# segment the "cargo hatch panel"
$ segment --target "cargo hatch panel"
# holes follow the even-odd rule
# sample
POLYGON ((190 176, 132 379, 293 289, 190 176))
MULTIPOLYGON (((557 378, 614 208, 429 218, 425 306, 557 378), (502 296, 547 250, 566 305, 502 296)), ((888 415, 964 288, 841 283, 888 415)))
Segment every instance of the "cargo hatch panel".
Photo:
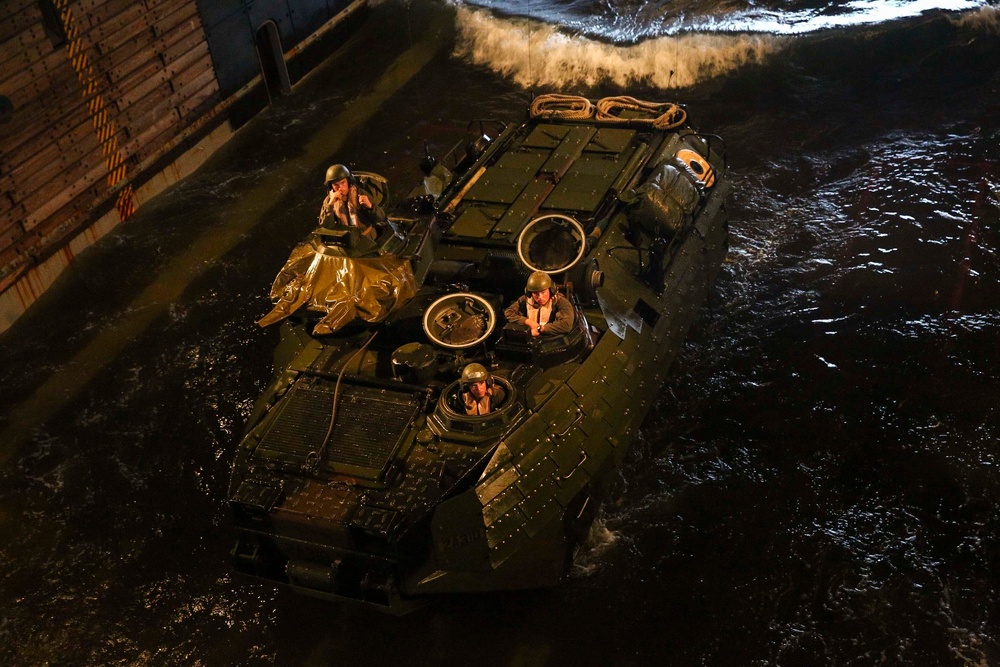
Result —
POLYGON ((544 207, 548 209, 584 212, 593 212, 604 198, 608 191, 619 175, 627 161, 621 154, 611 160, 610 154, 584 153, 573 165, 545 201, 544 207))
POLYGON ((507 153, 500 158, 497 163, 488 168, 484 175, 479 179, 463 200, 469 202, 494 203, 509 205, 514 202, 529 182, 533 180, 540 168, 550 156, 550 151, 543 151, 526 149, 507 153))
POLYGON ((618 154, 624 152, 632 141, 636 134, 634 130, 622 128, 615 128, 601 127, 591 139, 585 150, 589 152, 611 153, 618 154))

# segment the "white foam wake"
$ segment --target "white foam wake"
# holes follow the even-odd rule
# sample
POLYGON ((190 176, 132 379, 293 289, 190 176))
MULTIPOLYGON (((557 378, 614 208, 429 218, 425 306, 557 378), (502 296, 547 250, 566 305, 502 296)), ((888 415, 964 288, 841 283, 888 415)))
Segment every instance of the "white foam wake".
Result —
POLYGON ((560 88, 576 85, 592 86, 602 81, 620 85, 641 83, 660 88, 684 87, 724 74, 747 64, 759 62, 781 48, 787 38, 763 34, 689 34, 660 37, 629 45, 613 45, 578 35, 570 36, 550 25, 527 19, 498 17, 485 10, 458 5, 456 51, 458 56, 501 73, 523 87, 549 86, 560 88))
POLYGON ((995 35, 1000 34, 1000 8, 989 6, 974 12, 965 13, 956 21, 959 26, 989 35, 995 35))

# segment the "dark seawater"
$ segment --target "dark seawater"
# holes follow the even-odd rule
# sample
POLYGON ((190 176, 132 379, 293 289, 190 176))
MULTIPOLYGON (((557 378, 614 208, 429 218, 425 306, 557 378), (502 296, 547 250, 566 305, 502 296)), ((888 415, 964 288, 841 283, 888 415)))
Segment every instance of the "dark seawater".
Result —
POLYGON ((976 665, 1000 665, 1000 147, 1000 21, 994 4, 804 31, 695 31, 665 25, 710 15, 736 23, 751 10, 793 23, 803 14, 841 16, 864 11, 859 3, 534 2, 506 4, 504 16, 460 3, 385 2, 336 56, 241 132, 199 172, 155 200, 90 251, 0 342, 0 662, 11 665, 976 665), (304 597, 232 575, 225 489, 242 423, 268 379, 277 332, 253 324, 268 310, 267 289, 291 246, 313 226, 326 164, 337 161, 386 174, 401 192, 417 181, 424 143, 440 154, 464 135, 470 118, 518 119, 533 91, 684 100, 696 127, 724 136, 735 185, 730 201, 731 251, 712 298, 621 472, 622 493, 604 508, 567 581, 557 589, 446 600, 402 618, 304 597), (635 18, 640 28, 614 35, 571 28, 612 12, 635 18))

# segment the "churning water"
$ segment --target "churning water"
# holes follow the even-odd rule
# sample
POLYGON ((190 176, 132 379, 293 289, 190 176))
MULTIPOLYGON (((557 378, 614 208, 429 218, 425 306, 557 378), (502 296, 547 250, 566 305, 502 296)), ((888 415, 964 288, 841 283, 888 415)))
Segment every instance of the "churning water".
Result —
POLYGON ((1000 23, 995 6, 979 2, 654 2, 567 1, 411 3, 380 2, 370 20, 321 68, 247 127, 201 171, 153 202, 81 260, 0 342, 0 658, 5 664, 182 665, 402 664, 554 665, 994 665, 1000 662, 1000 418, 997 376, 1000 365, 1000 23), (387 174, 399 193, 415 182, 424 145, 440 154, 462 137, 472 118, 520 118, 532 92, 556 92, 682 100, 697 128, 724 136, 735 187, 730 199, 731 251, 711 300, 621 472, 622 492, 605 506, 566 583, 553 590, 446 600, 401 619, 299 596, 231 575, 225 485, 243 421, 268 379, 276 332, 257 328, 273 274, 316 218, 325 166, 336 161, 387 174))

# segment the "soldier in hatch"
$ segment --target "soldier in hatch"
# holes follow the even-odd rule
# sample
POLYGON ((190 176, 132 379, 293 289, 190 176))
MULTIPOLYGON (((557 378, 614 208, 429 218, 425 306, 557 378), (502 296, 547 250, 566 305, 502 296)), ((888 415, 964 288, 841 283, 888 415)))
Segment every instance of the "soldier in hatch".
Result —
POLYGON ((532 336, 568 333, 573 327, 575 316, 573 305, 567 298, 553 290, 553 284, 549 275, 537 270, 529 276, 525 289, 525 295, 521 296, 505 310, 505 316, 509 323, 528 326, 532 336))
POLYGON ((323 203, 319 217, 319 225, 331 228, 338 225, 358 228, 363 235, 373 240, 377 237, 376 223, 384 220, 384 215, 380 208, 374 203, 372 197, 352 175, 350 171, 342 164, 335 164, 327 169, 325 181, 328 194, 323 203))
POLYGON ((463 370, 461 380, 461 401, 467 415, 475 416, 488 414, 501 406, 505 398, 505 392, 502 386, 494 381, 485 367, 478 363, 470 363, 463 370))

